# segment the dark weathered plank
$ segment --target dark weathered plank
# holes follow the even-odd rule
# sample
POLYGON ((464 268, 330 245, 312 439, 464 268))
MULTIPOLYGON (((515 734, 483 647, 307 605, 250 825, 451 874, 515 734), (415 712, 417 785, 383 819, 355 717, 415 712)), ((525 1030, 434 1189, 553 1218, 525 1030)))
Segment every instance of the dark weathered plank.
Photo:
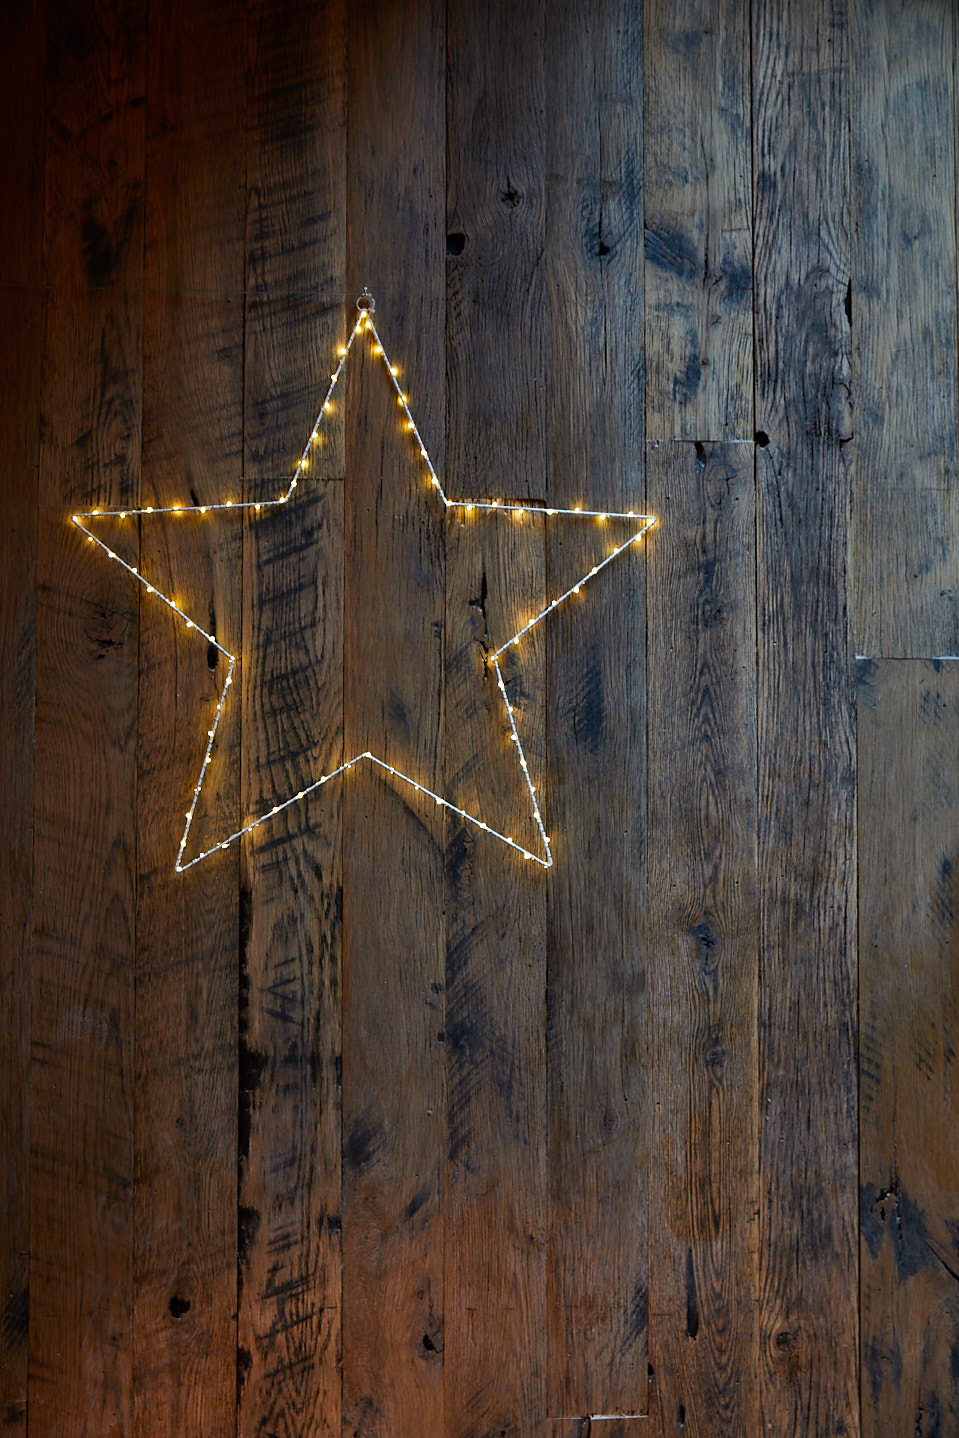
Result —
MULTIPOLYGON (((532 1432, 547 1417, 545 1334, 545 1245, 548 1220, 545 1057, 546 885, 543 871, 467 826, 451 823, 448 836, 446 1017, 449 1120, 446 1232, 446 1431, 450 1438, 496 1431, 532 1432)), ((493 0, 448 6, 447 67, 447 450, 452 489, 459 496, 544 498, 548 491, 546 377, 546 6, 537 0, 517 26, 513 6, 493 0)), ((494 671, 483 660, 540 607, 546 594, 543 520, 468 516, 451 520, 447 602, 446 698, 447 778, 454 800, 470 811, 486 806, 506 823, 506 832, 538 849, 519 767, 504 766, 508 730, 494 671)), ((534 780, 545 793, 545 630, 539 629, 502 666, 534 780)))
MULTIPOLYGON (((547 1216, 545 1020, 546 940, 546 872, 451 814, 446 857, 447 948, 445 1041, 447 1056, 448 1132, 446 1187, 446 1433, 454 1438, 480 1433, 535 1432, 546 1416, 544 1332, 547 1216)), ((542 851, 490 655, 545 603, 545 542, 543 517, 467 514, 450 519, 447 566, 445 681, 447 792, 454 803, 537 852, 542 851)), ((545 634, 541 626, 499 661, 533 782, 544 794, 545 634)), ((450 473, 458 473, 457 459, 470 414, 449 411, 450 473)), ((503 382, 487 374, 483 387, 503 382)))
POLYGON ((30 1182, 30 1049, 34 858, 33 825, 38 462, 39 452, 39 384, 45 309, 42 292, 43 180, 46 20, 44 5, 4 8, 0 14, 0 52, 8 62, 0 97, 0 133, 7 139, 0 153, 0 177, 7 216, 0 265, 0 284, 28 289, 0 289, 0 389, 5 397, 0 416, 0 475, 4 520, 0 538, 0 792, 5 842, 0 857, 0 1010, 5 1015, 0 1038, 0 1232, 0 1424, 9 1435, 25 1435, 27 1422, 30 1182))
POLYGON ((755 521, 753 445, 668 443, 647 448, 647 500, 660 521, 649 550, 648 704, 650 1065, 655 1096, 652 1154, 657 1177, 651 1189, 649 1274, 651 1401, 656 1433, 759 1433, 759 1336, 757 1316, 758 1129, 757 1016, 759 953, 756 822, 755 521))
POLYGON ((33 949, 34 807, 34 730, 36 675, 37 575, 38 400, 44 305, 40 289, 23 291, 1 288, 0 293, 0 389, 6 398, 0 414, 0 470, 2 474, 4 522, 0 534, 0 785, 4 841, 0 854, 0 1010, 4 1015, 0 1033, 0 1226, 0 1423, 9 1434, 26 1433, 27 1397, 27 1334, 29 1302, 31 969, 33 949))
POLYGON ((104 0, 90 6, 79 0, 50 0, 49 11, 45 185, 44 277, 53 298, 47 309, 42 408, 44 432, 57 428, 58 465, 41 471, 41 500, 46 503, 135 504, 138 467, 130 465, 125 439, 138 428, 142 334, 144 143, 144 100, 146 80, 146 4, 104 0))
MULTIPOLYGON (((226 670, 225 661, 147 594, 141 602, 140 731, 138 780, 137 1057, 136 1383, 138 1432, 236 1433, 236 1200, 238 859, 236 847, 179 877, 173 869, 182 823, 226 670)), ((246 13, 236 2, 198 9, 185 3, 151 8, 144 369, 143 501, 154 506, 242 497, 242 304, 209 292, 240 293, 243 283, 246 13)), ((141 571, 203 622, 233 654, 240 650, 241 533, 236 519, 190 514, 178 519, 145 517, 141 523, 141 571)), ((239 810, 239 683, 225 709, 193 839, 231 832, 239 810)))
POLYGON ((25 6, 6 5, 0 12, 0 53, 5 58, 4 83, 0 97, 0 133, 6 139, 0 165, 5 204, 0 280, 4 285, 35 286, 42 282, 43 268, 45 117, 47 45, 46 2, 25 6))
MULTIPOLYGON (((344 870, 343 1009, 343 1430, 369 1438, 411 1432, 437 1438, 443 1433, 443 1283, 441 1206, 444 1117, 443 1014, 442 818, 412 791, 364 765, 343 780, 344 870)), ((364 337, 351 361, 342 402, 346 404, 345 753, 373 750, 436 791, 443 773, 442 684, 444 521, 405 430, 388 376, 364 337)), ((437 465, 443 460, 444 393, 442 240, 444 11, 439 4, 401 3, 379 9, 352 6, 349 46, 348 296, 369 285, 377 300, 376 320, 437 465)))
MULTIPOLYGON (((333 785, 255 830, 247 846, 243 877, 247 912, 241 948, 240 1075, 240 1432, 334 1433, 340 1430, 340 950, 342 915, 340 793, 333 785)), ((251 523, 245 546, 244 695, 244 814, 252 818, 302 789, 342 760, 342 485, 325 484, 274 514, 251 523)))
MULTIPOLYGON (((247 918, 241 939, 240 1080, 240 1249, 238 1433, 337 1433, 340 1429, 340 950, 342 917, 341 790, 336 785, 258 829, 246 847, 243 880, 247 918)), ((316 415, 344 328, 346 122, 346 37, 343 5, 321 10, 298 4, 254 6, 250 15, 251 90, 247 153, 248 221, 244 455, 247 498, 274 498, 293 469, 316 415)), ((340 761, 342 753, 342 626, 343 486, 306 481, 284 511, 252 521, 244 546, 243 811, 250 818, 299 790, 340 761)), ((338 413, 316 458, 342 469, 342 413, 338 413)))
POLYGON ((753 367, 750 160, 750 45, 748 0, 686 0, 682 5, 656 0, 645 6, 645 291, 648 439, 743 439, 752 437, 753 367))
POLYGON ((521 25, 511 0, 450 0, 446 77, 448 381, 450 413, 464 415, 457 453, 457 478, 464 493, 499 483, 506 493, 542 498, 546 455, 546 408, 542 379, 545 358, 546 274, 542 261, 545 241, 545 165, 546 143, 544 61, 547 27, 545 0, 533 0, 524 7, 521 25))
POLYGON ((845 446, 850 434, 846 301, 848 282, 848 65, 845 8, 828 0, 783 6, 765 2, 753 9, 755 271, 756 301, 756 423, 771 443, 757 450, 759 881, 761 926, 760 1055, 760 1133, 762 1422, 768 1433, 858 1432, 856 1183, 854 734, 845 591, 849 499, 845 446))
MULTIPOLYGON (((82 543, 63 509, 41 510, 37 632, 36 839, 35 949, 33 983, 29 1425, 38 1435, 113 1435, 133 1432, 132 1334, 133 1278, 133 963, 135 928, 134 808, 137 722, 136 597, 119 571, 82 543)), ((139 434, 129 436, 130 484, 135 487, 139 434)), ((55 469, 59 460, 52 445, 44 443, 40 462, 55 469)))
POLYGON ((959 1428, 959 1396, 955 1368, 959 1344, 959 1226, 956 1219, 959 1161, 955 1139, 957 1124, 955 1034, 959 1019, 959 971, 956 960, 959 913, 959 858, 955 816, 955 761, 959 746, 959 663, 866 662, 859 666, 858 717, 859 750, 860 980, 860 1121, 862 1369, 863 1434, 873 1438, 898 1432, 925 1435, 959 1428))
POLYGON ((952 7, 928 0, 855 0, 850 4, 851 114, 854 238, 848 306, 852 319, 855 414, 853 540, 851 558, 853 637, 857 652, 872 656, 917 656, 959 653, 959 483, 957 465, 956 161, 954 152, 955 54, 952 7))
MULTIPOLYGON (((646 1320, 647 1093, 644 1074, 646 1019, 642 924, 645 906, 644 801, 644 553, 627 553, 586 593, 566 605, 544 629, 548 669, 547 740, 549 815, 557 865, 549 877, 547 1017, 549 1200, 546 1414, 645 1413, 647 1389, 646 1320)), ((550 8, 547 52, 547 407, 550 502, 643 511, 642 287, 635 279, 642 262, 642 16, 632 4, 550 8)), ((557 517, 547 522, 549 592, 562 592, 626 534, 622 526, 557 517)))
POLYGON ((126 1433, 132 1428, 133 971, 135 922, 134 811, 137 728, 136 596, 69 524, 68 502, 134 503, 139 488, 144 59, 145 9, 141 7, 51 5, 48 10, 43 277, 47 287, 40 408, 40 498, 52 507, 39 524, 35 824, 36 884, 32 1035, 29 1427, 40 1435, 126 1433))

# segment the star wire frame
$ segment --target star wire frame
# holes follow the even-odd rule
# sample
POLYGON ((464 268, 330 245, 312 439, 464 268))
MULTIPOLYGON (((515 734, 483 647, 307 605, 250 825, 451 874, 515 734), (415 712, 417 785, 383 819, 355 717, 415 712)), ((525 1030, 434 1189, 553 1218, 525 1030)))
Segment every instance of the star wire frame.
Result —
POLYGON ((299 458, 287 489, 275 499, 255 502, 224 502, 201 506, 175 504, 170 506, 88 511, 72 515, 72 522, 99 548, 177 616, 225 658, 229 667, 216 708, 177 853, 174 869, 180 874, 229 846, 254 829, 365 760, 376 765, 424 796, 510 847, 521 856, 548 869, 553 866, 551 848, 500 667, 500 657, 571 596, 579 594, 584 586, 656 523, 654 515, 552 507, 539 503, 507 503, 494 499, 478 500, 450 499, 445 492, 411 412, 407 398, 398 381, 398 368, 391 364, 373 320, 375 301, 366 289, 357 301, 358 316, 346 344, 338 349, 338 362, 304 449, 299 458), (102 518, 126 519, 145 514, 205 515, 215 511, 253 511, 256 515, 288 503, 302 475, 308 471, 312 449, 318 439, 323 418, 330 410, 332 394, 358 334, 370 335, 374 356, 381 359, 393 385, 405 424, 427 469, 427 479, 447 509, 500 511, 521 516, 527 513, 634 521, 642 527, 614 549, 578 581, 554 599, 492 654, 491 660, 507 714, 510 732, 531 802, 534 820, 543 844, 543 855, 538 855, 368 751, 351 758, 285 800, 273 806, 219 842, 184 863, 183 859, 237 659, 199 624, 93 532, 86 522, 102 518))

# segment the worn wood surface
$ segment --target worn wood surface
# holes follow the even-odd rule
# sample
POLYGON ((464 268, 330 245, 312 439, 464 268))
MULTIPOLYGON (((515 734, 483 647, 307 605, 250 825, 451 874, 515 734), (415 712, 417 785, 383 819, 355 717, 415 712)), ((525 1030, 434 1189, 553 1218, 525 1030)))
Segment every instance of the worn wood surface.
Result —
MULTIPOLYGON (((203 868, 178 877, 171 867, 179 834, 153 816, 183 814, 201 761, 202 742, 227 674, 225 660, 147 594, 141 597, 137 857, 135 1380, 138 1430, 147 1435, 179 1428, 220 1437, 236 1428, 238 851, 235 847, 203 868)), ((232 653, 240 650, 242 540, 238 520, 196 512, 212 498, 241 498, 245 135, 245 8, 230 0, 214 9, 177 4, 151 10, 148 71, 142 502, 157 508, 179 502, 194 511, 179 518, 142 516, 139 567, 156 587, 177 597, 232 653)), ((234 829, 239 807, 239 682, 235 683, 217 738, 217 749, 192 843, 234 829)))
MULTIPOLYGON (((343 780, 343 1431, 381 1435, 412 1431, 434 1438, 443 1433, 443 1186, 445 1138, 443 868, 444 817, 433 804, 366 764, 343 780)), ((445 586, 445 521, 382 366, 363 337, 351 361, 341 402, 347 404, 344 614, 344 752, 347 757, 370 750, 435 791, 441 790, 444 761, 443 688, 443 609, 445 586)), ((376 316, 421 430, 440 468, 444 458, 443 251, 443 12, 441 6, 402 0, 394 5, 352 9, 349 40, 347 323, 356 320, 352 300, 367 283, 378 298, 376 316)))
MULTIPOLYGON (((5 243, 0 254, 2 788, 6 842, 0 866, 0 1430, 40 1438, 80 1435, 605 1438, 752 1435, 941 1438, 959 1427, 955 1127, 957 748, 956 317, 955 13, 928 0, 737 0, 339 4, 45 0, 0 18, 5 243), (660 525, 510 656, 504 670, 557 859, 546 874, 364 765, 183 877, 172 860, 225 667, 69 526, 71 508, 269 497, 293 470, 363 285, 448 492, 658 512, 660 525)), ((175 591, 240 658, 193 840, 212 839, 343 756, 369 747, 525 840, 532 830, 487 656, 518 619, 593 565, 618 535, 613 521, 447 514, 436 501, 381 367, 360 340, 296 501, 280 515, 110 522, 123 555, 175 591)))
MULTIPOLYGON (((326 789, 270 827, 255 831, 246 848, 241 891, 239 1027, 238 1432, 245 1438, 264 1432, 338 1432, 340 1427, 341 1319, 340 1036, 342 875, 341 792, 326 789)), ((344 328, 346 143, 344 7, 289 6, 278 25, 272 5, 250 10, 251 79, 247 158, 248 219, 244 385, 244 464, 247 499, 273 499, 294 469, 344 328)), ((342 749, 343 484, 307 484, 287 510, 247 524, 244 547, 243 811, 260 814, 339 762, 342 749)), ((342 477, 342 413, 327 426, 311 473, 342 477)))
MULTIPOLYGON (((549 1197, 546 1386, 548 1413, 581 1421, 597 1412, 644 1414, 647 1400, 647 1213, 648 1197, 647 977, 643 954, 645 883, 644 648, 633 637, 645 611, 645 553, 623 554, 595 586, 546 624, 549 827, 556 840, 556 867, 550 878, 546 966, 549 1197), (578 808, 584 792, 597 796, 590 817, 578 808)), ((598 4, 550 12, 547 60, 548 131, 547 208, 547 413, 549 502, 567 507, 582 503, 638 512, 645 508, 643 461, 644 390, 638 358, 644 295, 634 278, 642 263, 643 34, 641 13, 632 4, 598 4)), ((622 525, 555 517, 547 521, 547 579, 551 595, 563 591, 624 536, 622 525)))
POLYGON ((959 653, 959 478, 957 474, 957 380, 955 80, 954 8, 937 2, 850 0, 851 154, 855 222, 847 304, 852 314, 855 435, 853 479, 859 499, 853 510, 853 639, 856 653, 870 656, 915 656, 959 653), (888 423, 890 408, 898 415, 895 426, 888 423))
POLYGON ((29 1324, 31 978, 33 949, 34 861, 34 792, 39 464, 39 386, 43 348, 45 305, 41 287, 42 269, 46 17, 43 6, 29 10, 4 9, 0 23, 0 50, 13 58, 15 69, 0 97, 0 127, 8 134, 27 115, 30 127, 22 145, 6 145, 0 153, 0 179, 14 222, 4 226, 4 255, 0 270, 0 334, 8 337, 0 350, 0 384, 7 399, 0 413, 0 472, 17 479, 4 487, 4 524, 0 533, 0 786, 3 831, 8 836, 0 855, 0 1008, 7 1017, 0 1030, 0 1071, 5 1077, 0 1096, 0 1226, 5 1236, 0 1252, 0 1422, 12 1436, 26 1434, 29 1324))
POLYGON ((760 1261, 761 1421, 764 1433, 849 1433, 858 1429, 856 1262, 857 1178, 855 741, 845 582, 850 494, 846 450, 851 434, 846 298, 849 278, 848 37, 845 7, 831 0, 816 4, 753 8, 753 138, 756 325, 756 425, 769 444, 757 446, 757 634, 759 938, 760 1261))
POLYGON ((925 1435, 959 1428, 959 1383, 955 1370, 959 1341, 959 1233, 956 1198, 959 1187, 955 1037, 959 1016, 959 955, 956 942, 957 878, 954 765, 959 721, 959 666, 932 661, 861 661, 858 672, 860 925, 861 1223, 862 1403, 864 1438, 902 1431, 925 1435))
POLYGON ((651 443, 647 453, 647 500, 661 521, 649 548, 648 853, 649 1052, 655 1101, 650 1162, 659 1179, 651 1188, 649 1277, 651 1404, 660 1431, 757 1433, 759 1428, 757 1007, 760 945, 757 906, 757 814, 755 512, 753 444, 651 443))
POLYGON ((751 114, 749 4, 738 0, 651 0, 644 6, 647 54, 645 109, 645 263, 648 438, 653 439, 752 439, 753 354, 750 118, 751 114))

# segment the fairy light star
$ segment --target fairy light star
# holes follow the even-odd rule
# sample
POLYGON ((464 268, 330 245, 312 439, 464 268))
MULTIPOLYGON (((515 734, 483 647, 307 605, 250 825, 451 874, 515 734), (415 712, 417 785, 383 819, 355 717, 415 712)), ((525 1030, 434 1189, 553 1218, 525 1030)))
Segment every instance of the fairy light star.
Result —
POLYGON ((501 670, 500 658, 571 597, 577 595, 630 546, 639 543, 656 518, 646 514, 557 507, 534 501, 515 503, 492 498, 450 499, 436 471, 398 379, 398 369, 390 361, 373 319, 375 301, 366 289, 357 302, 358 316, 347 341, 338 351, 338 359, 321 406, 286 489, 273 499, 244 502, 229 499, 203 506, 182 503, 126 509, 96 509, 72 515, 73 524, 112 561, 120 565, 154 600, 167 606, 185 626, 221 654, 227 663, 227 672, 210 727, 198 775, 189 801, 174 867, 180 874, 218 853, 344 773, 363 763, 371 764, 515 851, 520 857, 548 869, 553 866, 552 851, 501 670), (309 465, 325 416, 330 412, 333 392, 353 347, 360 336, 368 336, 374 358, 380 360, 394 389, 404 429, 409 434, 424 468, 426 480, 447 511, 559 515, 580 519, 632 521, 637 528, 575 583, 558 595, 489 656, 508 720, 509 732, 542 847, 539 855, 366 749, 266 810, 224 838, 188 859, 184 858, 206 775, 214 754, 216 737, 238 659, 197 621, 96 534, 92 527, 101 519, 125 520, 142 514, 203 517, 215 512, 264 514, 290 502, 309 465))

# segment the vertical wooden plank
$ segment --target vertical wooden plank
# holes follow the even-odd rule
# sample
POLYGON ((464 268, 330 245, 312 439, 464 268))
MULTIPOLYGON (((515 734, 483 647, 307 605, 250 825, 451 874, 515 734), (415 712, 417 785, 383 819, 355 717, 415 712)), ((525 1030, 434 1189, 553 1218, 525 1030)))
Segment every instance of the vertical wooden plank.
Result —
MULTIPOLYGON (((394 788, 367 765, 344 780, 343 1097, 343 1431, 369 1436, 413 1432, 435 1438, 443 1433, 443 1273, 441 1221, 444 1096, 442 1029, 443 948, 442 821, 405 788, 394 788)), ((346 389, 344 752, 349 756, 370 749, 439 791, 443 764, 442 693, 444 522, 400 424, 395 394, 364 337, 350 359, 346 389)), ((442 5, 397 2, 376 8, 352 7, 349 46, 348 296, 369 285, 377 300, 376 319, 435 463, 443 464, 444 403, 441 264, 444 145, 443 63, 445 30, 442 5)))
MULTIPOLYGON (((234 1434, 236 1426, 236 1204, 238 848, 177 876, 173 867, 183 814, 198 771, 205 735, 225 679, 225 661, 147 595, 141 604, 140 737, 137 785, 139 886, 137 919, 136 1330, 135 1366, 138 1433, 234 1434)), ((242 497, 242 310, 245 137, 246 11, 236 0, 199 9, 183 3, 150 8, 143 487, 144 503, 195 505, 242 497)), ((233 654, 238 653, 242 546, 236 520, 196 514, 145 517, 141 524, 141 572, 204 621, 233 654)), ((201 832, 230 833, 238 813, 238 686, 227 704, 204 794, 201 832)))
MULTIPOLYGON (((589 592, 546 624, 548 797, 556 865, 549 877, 547 982, 549 1214, 545 1412, 554 1418, 645 1412, 647 1392, 647 1204, 646 971, 643 953, 645 898, 645 554, 627 552, 589 592)), ((551 502, 643 511, 643 292, 634 280, 643 258, 643 24, 636 6, 598 4, 550 12, 547 53, 548 154, 547 225, 547 408, 551 502)), ((561 592, 625 535, 621 527, 558 517, 547 522, 549 592, 561 592)))
POLYGON ((3 476, 4 526, 0 539, 0 699, 2 825, 6 840, 0 858, 0 1008, 6 1017, 0 1033, 0 1072, 5 1076, 0 1097, 0 1385, 0 1426, 12 1436, 26 1433, 28 1370, 30 1147, 30 1055, 34 880, 33 822, 37 596, 37 519, 39 436, 39 387, 44 321, 42 278, 44 115, 46 40, 45 5, 0 12, 0 53, 7 57, 7 72, 0 101, 0 131, 8 138, 0 158, 0 180, 13 223, 6 226, 0 273, 0 328, 5 340, 0 355, 0 383, 6 399, 0 417, 0 472, 3 476))
MULTIPOLYGON (((547 1215, 545 1018, 546 872, 482 833, 451 818, 446 863, 446 1023, 448 1134, 446 1190, 446 1434, 460 1438, 473 1433, 538 1432, 547 1415, 544 1337, 547 1215)), ((546 603, 544 519, 490 514, 451 518, 447 567, 445 684, 448 793, 452 802, 538 852, 540 848, 490 655, 546 603)), ((541 627, 499 662, 536 788, 544 790, 545 636, 541 627)), ((450 473, 458 473, 457 457, 470 414, 449 411, 450 473)), ((503 383, 487 375, 483 385, 503 383)))
POLYGON ((959 1227, 955 1218, 959 1173, 955 1036, 959 1022, 959 861, 956 830, 955 757, 959 740, 959 667, 955 663, 867 662, 858 665, 860 929, 860 1115, 862 1368, 863 1435, 912 1432, 923 1436, 959 1427, 959 1403, 955 1367, 959 1350, 959 1227))
POLYGON ((546 3, 538 0, 524 6, 521 24, 510 0, 450 0, 447 19, 447 233, 448 377, 450 414, 468 414, 458 446, 456 471, 462 492, 485 492, 494 476, 504 473, 505 492, 518 496, 543 496, 546 453, 546 413, 541 379, 545 358, 546 276, 542 259, 545 241, 545 93, 546 3), (497 372, 494 383, 476 382, 497 372))
POLYGON ((708 446, 677 443, 651 445, 647 453, 647 501, 661 521, 649 553, 649 843, 650 1061, 656 1087, 652 1160, 657 1177, 650 1198, 650 1355, 656 1432, 759 1433, 757 1016, 759 949, 756 824, 755 499, 752 443, 708 446))
MULTIPOLYGON (((534 1432, 547 1416, 544 1343, 547 1200, 545 1031, 546 891, 543 873, 466 826, 451 825, 447 858, 446 1024, 449 1119, 446 1232, 446 1431, 450 1438, 496 1431, 534 1432)), ((517 24, 515 9, 497 0, 479 4, 457 3, 447 7, 447 396, 449 469, 458 496, 545 498, 547 493, 546 320, 546 6, 537 0, 517 24)), ((520 773, 501 768, 508 730, 489 654, 518 628, 518 607, 528 615, 543 606, 546 582, 544 521, 465 517, 451 520, 446 613, 447 776, 453 800, 472 812, 485 804, 509 816, 507 833, 526 812, 520 773)), ((534 772, 544 783, 545 632, 537 631, 502 671, 534 772)))
POLYGON ((854 643, 858 652, 874 656, 916 656, 959 653, 959 479, 956 462, 957 444, 956 160, 954 151, 955 51, 952 9, 928 0, 855 0, 850 6, 852 176, 855 229, 848 305, 852 318, 856 442, 853 449, 856 502, 853 513, 854 643))
MULTIPOLYGON (((134 846, 135 746, 137 733, 135 603, 129 584, 79 540, 62 508, 41 512, 37 642, 36 853, 35 955, 33 990, 29 1424, 31 1433, 49 1436, 133 1433, 132 1341, 133 1153, 133 974, 135 891, 134 846)), ((44 443, 41 463, 57 466, 55 447, 44 443)), ((135 471, 138 444, 127 453, 135 471)))
POLYGON ((752 439, 753 362, 750 128, 750 9, 747 0, 686 0, 680 5, 654 0, 644 8, 646 30, 645 147, 647 430, 649 439, 752 439))
POLYGON ((0 383, 7 398, 0 421, 0 469, 4 476, 4 523, 0 543, 0 699, 0 789, 5 840, 0 857, 0 1006, 6 1018, 0 1030, 0 1072, 5 1076, 0 1097, 0 1361, 0 1423, 9 1433, 25 1434, 27 1409, 27 1352, 29 1296, 30 1152, 31 1109, 30 1056, 34 881, 34 750, 37 618, 37 498, 39 435, 39 384, 44 305, 39 287, 26 292, 0 287, 0 329, 5 337, 0 356, 0 383))
POLYGON ((41 470, 41 502, 135 506, 138 492, 123 485, 139 478, 138 466, 131 467, 124 440, 139 427, 141 381, 147 8, 144 0, 130 5, 108 0, 89 5, 70 0, 50 0, 48 19, 44 266, 46 286, 55 299, 47 308, 42 407, 44 431, 56 426, 61 454, 57 468, 41 470))
POLYGON ((66 503, 132 503, 139 490, 141 417, 143 120, 145 9, 107 3, 93 7, 54 3, 48 7, 43 277, 47 290, 40 402, 39 494, 45 505, 38 528, 34 962, 31 1027, 30 1334, 28 1405, 30 1430, 38 1435, 120 1434, 132 1431, 133 964, 135 949, 135 751, 137 734, 136 597, 70 527, 66 503))
POLYGON ((753 9, 755 269, 757 426, 771 442, 757 451, 759 866, 761 928, 760 1049, 760 1132, 762 1423, 769 1434, 858 1433, 856 1184, 854 731, 845 593, 848 511, 847 441, 850 435, 848 356, 848 42, 844 7, 829 0, 785 7, 765 2, 753 9))
MULTIPOLYGON (((341 789, 333 785, 252 834, 244 855, 243 891, 248 915, 241 938, 240 1083, 240 1160, 239 1435, 340 1433, 341 1135, 340 1111, 341 789)), ((346 154, 346 36, 344 7, 256 5, 250 11, 250 115, 248 127, 248 221, 244 463, 248 497, 274 498, 296 462, 314 422, 343 330, 346 154)), ((244 544, 243 812, 251 818, 303 788, 342 760, 343 624, 343 486, 308 479, 293 503, 250 524, 244 544)), ((342 414, 318 457, 342 471, 342 414)))

